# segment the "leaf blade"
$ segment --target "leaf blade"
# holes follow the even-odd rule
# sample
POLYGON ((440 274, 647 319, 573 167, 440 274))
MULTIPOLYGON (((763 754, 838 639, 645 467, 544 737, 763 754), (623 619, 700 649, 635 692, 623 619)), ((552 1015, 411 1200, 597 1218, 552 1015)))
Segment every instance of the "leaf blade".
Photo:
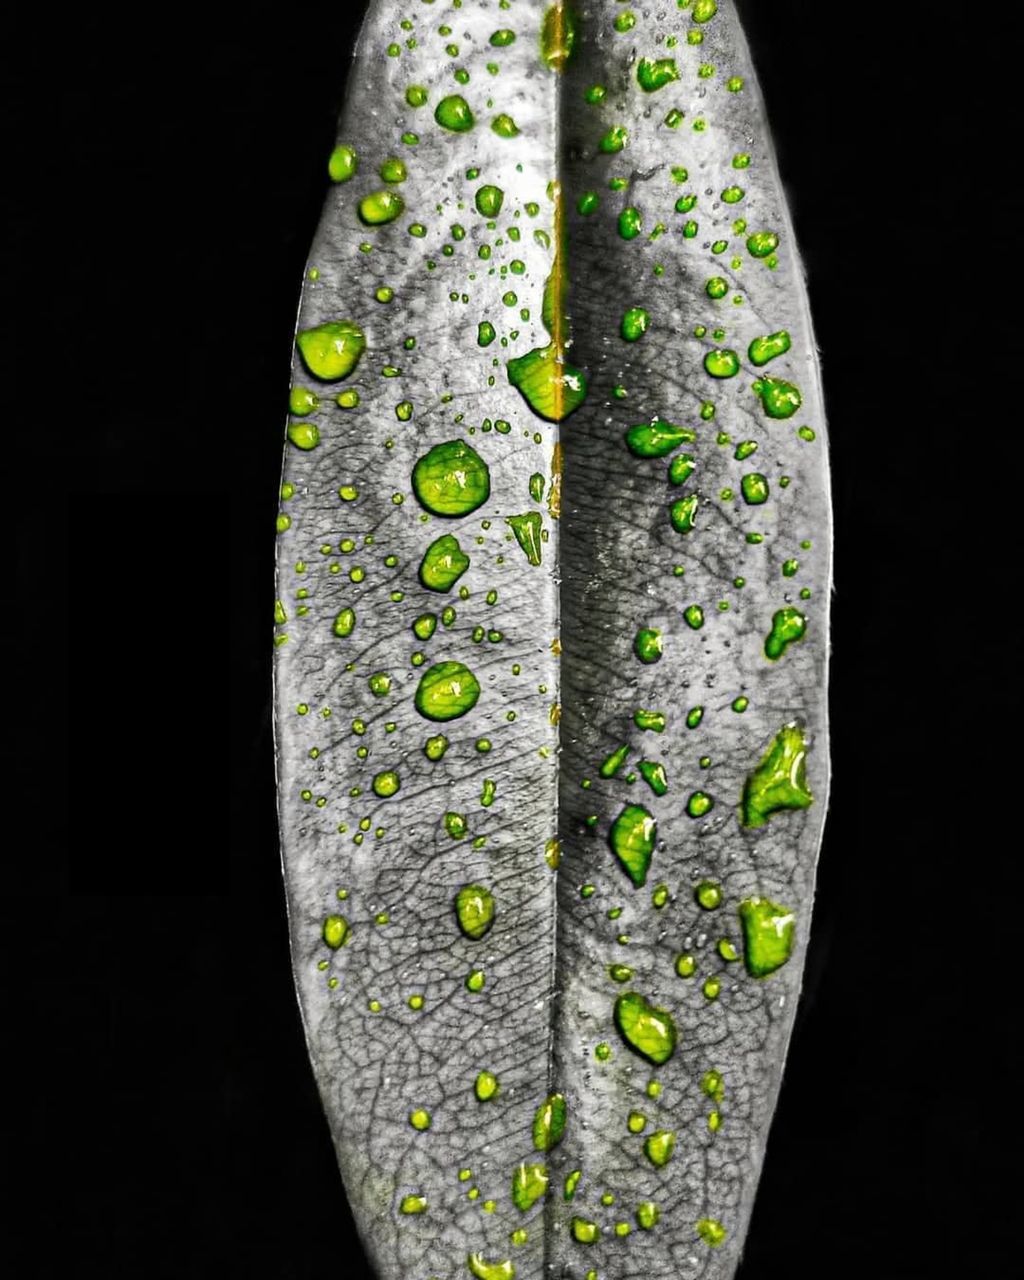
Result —
POLYGON ((356 176, 333 190, 312 254, 320 276, 305 289, 299 331, 345 320, 366 335, 359 367, 341 384, 360 404, 317 413, 318 443, 288 451, 285 480, 301 498, 283 534, 278 578, 295 593, 278 628, 278 731, 282 826, 296 974, 311 1053, 361 1232, 381 1276, 481 1274, 541 1276, 544 1266, 634 1268, 658 1275, 732 1275, 745 1228, 798 986, 828 774, 823 746, 828 574, 827 472, 813 340, 784 202, 734 14, 699 6, 678 21, 706 38, 676 55, 680 73, 638 84, 631 48, 653 55, 655 33, 616 31, 617 5, 577 4, 572 55, 555 74, 538 54, 550 5, 518 6, 516 41, 502 46, 493 109, 478 88, 495 53, 485 9, 437 10, 471 78, 461 90, 475 125, 447 130, 433 116, 452 81, 437 70, 437 40, 410 59, 379 56, 398 39, 396 14, 372 8, 339 141, 362 152, 356 176), (701 104, 711 57, 744 69, 748 96, 720 94, 687 139, 692 173, 721 175, 709 224, 741 238, 729 279, 753 277, 742 322, 714 325, 729 300, 696 270, 721 271, 721 255, 687 230, 704 197, 690 207, 669 116, 701 104), (631 883, 601 839, 632 796, 627 772, 598 770, 608 753, 659 725, 669 785, 646 799, 660 823, 649 867, 631 883), (808 724, 811 811, 772 816, 762 830, 743 832, 740 799, 776 733, 795 716, 808 724), (452 514, 418 503, 411 477, 420 459, 466 429, 489 470, 484 502, 452 514), (660 1095, 638 1090, 638 1060, 616 1032, 609 962, 622 953, 645 1008, 672 1013, 679 1052, 653 1058, 660 1095), (780 967, 743 985, 729 971, 743 947, 738 902, 797 905, 796 952, 780 967), (767 662, 763 650, 799 519, 816 535, 800 560, 821 604, 807 604, 807 638, 767 662), (569 1117, 548 1162, 552 1189, 582 1169, 571 1208, 550 1189, 522 1210, 509 1194, 516 1169, 531 1167, 536 1109, 564 1093, 569 1117), (414 578, 425 548, 442 533, 469 550, 468 599, 454 598, 425 640, 410 624, 439 606, 414 578), (373 170, 399 147, 378 122, 378 102, 403 103, 395 129, 423 119, 405 157, 404 216, 367 226, 359 208, 382 187, 373 170), (426 672, 458 661, 472 668, 479 695, 439 736, 413 696, 426 672), (744 197, 766 224, 742 239, 725 196, 733 137, 754 138, 744 197), (627 433, 641 422, 688 425, 685 467, 629 449, 627 433), (584 370, 584 395, 555 380, 531 402, 511 377, 515 361, 548 349, 556 371, 584 370), (497 908, 484 938, 460 928, 452 904, 464 888, 492 895, 497 908), (722 491, 762 494, 739 455, 754 442, 768 499, 738 509, 764 518, 758 543, 722 491), (345 943, 319 968, 339 887, 346 891, 345 943), (657 626, 666 652, 640 668, 634 636, 657 626), (699 1084, 711 1072, 724 1079, 724 1102, 704 1116, 699 1084), (511 237, 534 205, 545 214, 537 240, 511 237), (694 901, 696 883, 718 879, 722 909, 694 901), (732 924, 698 945, 698 923, 731 915, 732 924), (482 184, 503 191, 501 217, 475 196, 482 184), (577 194, 601 186, 598 214, 578 212, 577 194), (718 425, 739 422, 749 440, 719 444, 718 425), (651 1112, 646 1138, 625 1124, 639 1104, 651 1112), (519 133, 500 137, 488 122, 510 113, 519 133), (795 404, 791 369, 801 369, 800 419, 784 417, 795 404), (404 110, 412 85, 428 86, 425 107, 404 110), (402 779, 386 796, 369 783, 386 772, 402 779), (510 539, 532 503, 529 543, 510 539), (486 817, 478 801, 483 767, 492 778, 486 817), (791 431, 805 416, 816 423, 816 442, 791 431), (780 509, 792 486, 809 508, 780 509), (752 590, 734 598, 740 561, 752 590), (548 506, 536 500, 535 476, 547 478, 548 506), (697 337, 683 317, 712 321, 697 337), (503 343, 479 345, 485 324, 503 343), (700 412, 714 398, 717 422, 700 412))

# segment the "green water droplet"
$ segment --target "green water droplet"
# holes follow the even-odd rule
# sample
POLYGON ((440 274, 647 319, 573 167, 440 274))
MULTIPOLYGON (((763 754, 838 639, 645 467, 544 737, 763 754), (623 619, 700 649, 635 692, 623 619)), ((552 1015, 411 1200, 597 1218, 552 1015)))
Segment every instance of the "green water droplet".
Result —
POLYGON ((637 764, 641 774, 656 796, 664 796, 668 790, 668 783, 664 765, 660 763, 642 760, 637 764))
POLYGON ((719 1221, 708 1218, 702 1218, 694 1226, 701 1239, 711 1247, 718 1247, 724 1242, 727 1232, 719 1221))
POLYGON ((475 195, 475 204, 478 212, 483 216, 489 218, 496 218, 500 212, 503 204, 504 194, 502 189, 494 185, 487 184, 479 188, 475 195))
POLYGON ((293 422, 288 425, 287 435, 290 442, 297 448, 303 451, 309 451, 317 447, 320 441, 320 435, 319 430, 315 423, 299 422, 293 422))
POLYGON ((541 565, 542 547, 542 517, 537 511, 507 517, 506 522, 511 528, 518 544, 525 554, 529 563, 533 565, 541 565))
POLYGON ((601 765, 599 771, 602 778, 609 778, 615 776, 621 768, 627 757, 630 749, 628 744, 623 744, 608 756, 601 765))
POLYGON ((637 80, 642 89, 648 93, 656 91, 665 85, 680 78, 678 69, 674 57, 654 60, 643 56, 637 64, 637 80))
POLYGON ((657 825, 654 816, 642 806, 630 805, 623 809, 613 823, 609 835, 610 846, 636 887, 642 887, 645 883, 657 837, 657 825))
POLYGON ((490 807, 493 803, 496 794, 497 784, 493 779, 485 778, 482 784, 482 790, 480 800, 481 806, 486 807, 490 807))
POLYGON ((502 48, 506 47, 515 42, 516 37, 515 32, 510 29, 499 29, 492 33, 489 39, 490 46, 502 48))
POLYGON ((328 322, 297 334, 296 341, 301 357, 309 372, 322 381, 330 382, 339 381, 349 376, 357 364, 366 346, 364 332, 351 320, 328 322))
POLYGON ((436 762, 442 758, 449 745, 448 739, 443 735, 429 737, 424 745, 424 754, 432 761, 436 762))
POLYGON ((469 1255, 467 1259, 467 1265, 471 1273, 479 1280, 514 1280, 515 1268, 511 1260, 505 1260, 498 1262, 489 1262, 484 1259, 483 1255, 477 1252, 469 1255))
POLYGON ((415 495, 421 506, 433 514, 454 517, 471 513, 484 503, 490 495, 490 479, 488 466, 470 445, 461 440, 451 440, 435 446, 418 460, 412 472, 412 484, 415 495))
POLYGON ((767 478, 761 473, 748 473, 741 478, 741 491, 745 502, 749 505, 761 505, 768 501, 770 489, 767 478))
POLYGON ((744 930, 744 961, 751 978, 767 978, 790 959, 795 939, 796 915, 786 908, 763 897, 750 897, 740 903, 740 921, 744 930))
POLYGON ((773 615, 771 631, 765 641, 764 652, 766 657, 774 661, 782 656, 790 644, 802 639, 806 632, 806 618, 796 607, 788 606, 779 610, 773 615))
POLYGON ((619 983, 629 982, 633 976, 633 970, 627 966, 620 964, 614 964, 609 967, 609 974, 612 980, 619 983))
POLYGON ((696 434, 692 429, 684 427, 656 418, 652 423, 641 423, 630 427, 625 434, 625 440, 628 447, 635 456, 643 458, 660 458, 666 456, 681 444, 695 442, 696 434))
POLYGON ((694 791, 687 800, 686 809, 689 816, 693 818, 698 818, 703 816, 713 808, 714 804, 713 798, 702 791, 694 791))
POLYGON ((592 1244, 600 1239, 600 1227, 595 1223, 577 1216, 573 1216, 570 1225, 570 1230, 575 1241, 582 1244, 592 1244))
POLYGON ((725 296, 728 291, 728 283, 723 277, 712 277, 706 282, 705 289, 707 296, 713 299, 718 300, 725 296))
POLYGON ((692 955, 682 954, 677 957, 675 964, 676 973, 683 978, 688 978, 692 977, 696 970, 696 960, 692 955))
POLYGON ((754 339, 749 345, 748 354, 751 363, 759 367, 764 365, 776 357, 789 351, 791 346, 791 341, 789 333, 783 329, 772 334, 754 339))
POLYGON ((621 152, 628 143, 628 132, 624 126, 616 125, 609 129, 600 139, 599 148, 604 154, 613 154, 621 152))
POLYGON ((497 136, 508 139, 518 136, 520 131, 514 120, 510 115, 503 113, 495 117, 491 124, 491 129, 497 136))
POLYGON ((356 623, 356 614, 352 608, 346 606, 335 617, 332 628, 334 635, 340 638, 345 638, 351 635, 356 623))
POLYGON ((707 353, 704 359, 704 367, 707 373, 713 377, 723 379, 735 376, 740 371, 740 361, 736 351, 729 349, 715 349, 707 353))
POLYGON ((588 191, 581 194, 577 203, 577 211, 584 216, 588 216, 594 213, 600 205, 600 196, 595 191, 588 191))
POLYGON ((293 387, 290 392, 289 399, 289 408, 291 413, 296 416, 305 416, 319 408, 320 399, 313 391, 302 387, 293 387))
POLYGON ((405 163, 398 157, 389 157, 383 161, 379 169, 379 175, 383 181, 390 183, 400 183, 406 181, 407 171, 405 163))
POLYGON ((640 1134, 647 1125, 647 1117, 641 1113, 636 1111, 631 1111, 627 1119, 627 1127, 629 1131, 634 1134, 640 1134))
POLYGON ((549 6, 545 14, 541 29, 540 48, 542 61, 552 70, 561 73, 572 55, 576 39, 576 27, 574 15, 567 5, 560 3, 549 6))
POLYGON ((396 794, 400 787, 400 780, 398 774, 393 771, 383 771, 374 776, 372 783, 372 788, 375 794, 382 798, 388 798, 396 794))
POLYGON ((475 969, 468 974, 465 981, 465 985, 468 990, 474 993, 478 993, 484 988, 486 981, 486 977, 484 971, 475 969))
POLYGON ((478 326, 478 331, 477 342, 480 347, 484 347, 488 346, 495 340, 496 334, 494 326, 489 321, 481 321, 478 326))
POLYGON ((625 1042, 640 1055, 656 1065, 662 1065, 671 1058, 676 1048, 677 1034, 674 1020, 668 1012, 652 1005, 641 995, 635 992, 627 992, 617 998, 614 1013, 616 1025, 625 1042))
POLYGON ((786 419, 794 415, 802 405, 802 397, 798 388, 793 384, 782 379, 764 378, 754 383, 753 390, 760 396, 765 413, 771 419, 786 419))
POLYGON ((491 1100, 498 1094, 500 1086, 498 1079, 492 1072, 484 1070, 477 1075, 474 1085, 474 1091, 478 1100, 482 1102, 491 1100))
POLYGON ((699 906, 705 910, 712 910, 718 908, 722 901, 722 893, 721 886, 713 881, 703 880, 695 887, 694 897, 699 906))
POLYGON ((347 941, 350 933, 350 926, 345 917, 338 915, 329 915, 324 920, 322 930, 323 941, 330 949, 337 950, 347 941))
POLYGON ((417 1194, 411 1194, 403 1197, 400 1203, 400 1212, 404 1215, 416 1215, 424 1213, 428 1207, 427 1201, 424 1196, 417 1194))
POLYGON ((345 145, 340 145, 333 150, 328 161, 328 170, 330 178, 337 183, 347 182, 358 170, 358 155, 352 147, 345 145))
POLYGON ((428 1130, 431 1126, 432 1118, 429 1112, 425 1109, 420 1108, 410 1112, 408 1119, 410 1125, 416 1130, 420 1132, 428 1130))
POLYGON ((698 604, 692 604, 683 609, 683 618, 689 627, 694 630, 698 630, 702 628, 705 621, 705 617, 703 609, 698 604))
POLYGON ((360 202, 358 208, 359 217, 364 224, 374 226, 388 224, 400 216, 405 209, 405 202, 398 193, 388 190, 382 190, 366 195, 360 202))
POLYGON ((699 501, 697 495, 690 495, 673 503, 669 510, 670 518, 673 528, 680 533, 687 533, 693 530, 698 509, 699 501))
POLYGON ((489 932, 494 923, 495 909, 495 900, 490 890, 478 884, 469 884, 460 889, 455 900, 455 909, 459 925, 465 936, 473 940, 480 940, 489 932))
POLYGON ((425 87, 417 85, 411 85, 406 89, 405 100, 409 106, 416 108, 426 105, 429 96, 428 91, 425 87))
POLYGON ((783 725, 758 766, 746 781, 742 799, 742 825, 750 829, 762 826, 774 812, 786 809, 805 809, 812 803, 813 797, 806 785, 806 756, 808 748, 801 726, 796 721, 783 725))
POLYGON ((468 556, 463 552, 457 539, 453 535, 445 534, 433 541, 428 547, 423 557, 419 570, 419 579, 426 588, 440 592, 449 591, 469 567, 470 561, 468 556))
POLYGON ((641 234, 643 226, 642 217, 639 209, 632 207, 627 207, 620 213, 618 221, 618 232, 621 238, 628 241, 634 239, 641 234))
POLYGON ((542 1164, 531 1164, 521 1163, 513 1173, 512 1184, 512 1200, 516 1207, 523 1213, 527 1212, 539 1198, 546 1193, 549 1183, 548 1169, 542 1164))
POLYGON ((648 1159, 657 1167, 663 1167, 671 1160, 675 1149, 676 1136, 674 1132, 662 1130, 649 1135, 644 1144, 644 1152, 648 1159))
POLYGON ((533 1122, 532 1133, 534 1145, 537 1150, 547 1152, 559 1144, 563 1137, 567 1115, 566 1099, 560 1092, 549 1095, 537 1110, 533 1122))
POLYGON ((436 721, 446 721, 458 718, 468 713, 476 704, 480 695, 480 687, 476 678, 468 668, 459 662, 446 661, 432 666, 421 676, 415 696, 415 705, 418 712, 426 718, 436 721))
POLYGON ((633 721, 639 729, 662 733, 666 726, 666 717, 664 712, 640 709, 634 712, 633 721))
POLYGON ((754 233, 747 239, 746 244, 747 249, 751 256, 761 259, 769 257, 778 246, 779 238, 777 234, 769 231, 754 233))
POLYGON ((450 95, 442 99, 438 104, 435 110, 434 117, 437 123, 447 130, 454 132, 466 132, 473 128, 475 121, 473 114, 466 100, 460 95, 450 95))
POLYGON ((629 308, 623 315, 620 326, 620 334, 624 340, 632 342, 637 341, 646 332, 649 321, 649 315, 645 309, 638 307, 629 308))
POLYGON ((634 653, 639 660, 646 664, 652 664, 660 660, 663 655, 663 642, 660 630, 653 628, 645 628, 637 631, 634 641, 634 653))
POLYGON ((567 418, 586 398, 587 384, 583 374, 559 357, 557 346, 553 343, 546 347, 534 349, 522 356, 509 360, 507 364, 508 381, 523 395, 531 409, 541 418, 557 422, 567 418))
POLYGON ((643 1201, 636 1207, 635 1216, 638 1226, 644 1230, 650 1230, 654 1228, 660 1219, 660 1208, 654 1201, 643 1201))
POLYGON ((431 638, 436 629, 437 623, 437 618, 436 614, 430 613, 424 613, 416 618, 412 626, 415 635, 421 640, 425 641, 431 638))
POLYGON ((674 485, 681 485, 689 479, 696 469, 696 464, 693 456, 685 452, 676 456, 670 464, 668 475, 670 482, 674 485))
POLYGON ((444 824, 447 834, 454 839, 462 839, 466 834, 468 827, 467 821, 464 815, 453 811, 447 811, 444 816, 444 824))
POLYGON ((567 1203, 574 1198, 581 1175, 581 1170, 574 1170, 567 1175, 564 1185, 564 1199, 567 1203))

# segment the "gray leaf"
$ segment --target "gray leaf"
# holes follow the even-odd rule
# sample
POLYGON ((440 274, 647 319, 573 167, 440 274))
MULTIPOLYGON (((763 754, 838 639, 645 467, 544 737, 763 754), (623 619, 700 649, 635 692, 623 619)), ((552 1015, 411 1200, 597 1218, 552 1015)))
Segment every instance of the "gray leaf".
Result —
POLYGON ((799 991, 828 783, 825 713, 830 546, 827 461, 816 355, 796 249, 745 43, 732 6, 707 0, 634 12, 611 2, 372 5, 363 29, 299 314, 279 529, 276 690, 280 813, 295 973, 314 1068, 361 1235, 381 1278, 607 1276, 676 1280, 733 1275, 746 1229, 799 991))

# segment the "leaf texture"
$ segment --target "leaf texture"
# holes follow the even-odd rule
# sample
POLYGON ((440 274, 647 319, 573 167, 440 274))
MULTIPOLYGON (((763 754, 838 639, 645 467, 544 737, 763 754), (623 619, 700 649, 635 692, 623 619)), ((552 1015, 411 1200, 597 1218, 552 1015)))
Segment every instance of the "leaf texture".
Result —
POLYGON ((819 377, 801 270, 747 49, 732 5, 701 0, 634 11, 608 0, 561 3, 372 3, 361 35, 298 319, 280 513, 276 633, 276 725, 282 838, 295 974, 311 1057, 359 1229, 381 1280, 731 1277, 742 1248, 800 985, 828 784, 825 696, 830 558, 828 475, 819 377))

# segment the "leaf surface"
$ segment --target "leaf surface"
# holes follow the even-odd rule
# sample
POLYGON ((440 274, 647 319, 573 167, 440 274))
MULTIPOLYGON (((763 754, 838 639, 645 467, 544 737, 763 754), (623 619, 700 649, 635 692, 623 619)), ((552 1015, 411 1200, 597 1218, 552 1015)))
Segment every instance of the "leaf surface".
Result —
POLYGON ((673 1280, 732 1276, 742 1247, 800 985, 828 782, 825 711, 830 544, 827 460, 818 370, 799 261, 747 50, 732 5, 705 0, 645 11, 596 0, 574 5, 461 3, 371 4, 360 40, 298 318, 280 514, 275 679, 280 815, 295 974, 311 1057, 359 1229, 381 1280, 613 1276, 673 1280))

